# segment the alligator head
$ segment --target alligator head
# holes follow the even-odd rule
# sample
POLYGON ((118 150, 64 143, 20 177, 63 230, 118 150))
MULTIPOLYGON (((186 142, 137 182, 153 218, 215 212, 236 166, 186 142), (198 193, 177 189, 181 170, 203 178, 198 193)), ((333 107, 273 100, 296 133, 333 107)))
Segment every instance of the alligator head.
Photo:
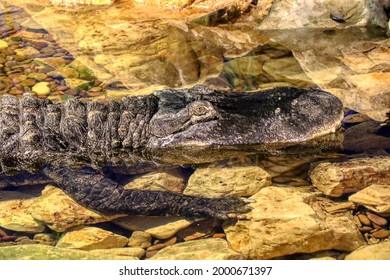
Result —
POLYGON ((201 86, 197 86, 187 90, 166 90, 155 93, 158 98, 158 110, 151 120, 149 126, 150 137, 146 149, 153 158, 164 162, 187 163, 205 162, 229 157, 244 153, 264 153, 268 154, 289 153, 305 153, 305 147, 324 149, 341 145, 334 133, 340 125, 343 115, 343 107, 338 98, 324 91, 313 89, 309 90, 285 87, 264 91, 247 93, 237 92, 225 93, 201 86))

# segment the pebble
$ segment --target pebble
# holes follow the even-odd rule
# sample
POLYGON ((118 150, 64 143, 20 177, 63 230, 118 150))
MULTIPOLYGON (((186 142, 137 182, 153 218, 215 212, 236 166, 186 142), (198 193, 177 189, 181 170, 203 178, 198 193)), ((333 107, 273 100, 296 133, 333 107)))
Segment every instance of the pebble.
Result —
POLYGON ((357 216, 362 224, 367 226, 371 226, 371 222, 368 218, 368 217, 362 214, 358 214, 357 216))
POLYGON ((7 235, 6 236, 2 236, 1 239, 3 241, 7 242, 11 241, 15 241, 17 238, 17 236, 13 236, 7 235))
POLYGON ((388 223, 386 219, 379 216, 375 214, 371 213, 367 213, 367 218, 377 225, 382 226, 382 227, 387 225, 388 223))
POLYGON ((166 246, 169 246, 175 244, 177 241, 177 237, 174 237, 164 242, 165 247, 166 246))
POLYGON ((359 231, 363 233, 370 232, 374 229, 373 228, 368 226, 362 226, 364 227, 360 227, 359 230, 359 231))
POLYGON ((226 234, 224 233, 216 233, 212 235, 212 238, 226 238, 226 234))
POLYGON ((44 81, 47 77, 48 76, 44 73, 31 73, 26 77, 37 80, 38 81, 44 81))
POLYGON ((10 45, 6 42, 8 41, 2 40, 0 38, 0 49, 4 49, 8 47, 10 45))
POLYGON ((14 241, 17 242, 18 245, 29 244, 34 244, 38 243, 34 241, 29 238, 30 237, 24 236, 20 236, 22 237, 19 237, 14 241))
POLYGON ((372 236, 379 239, 383 239, 389 237, 390 235, 390 230, 380 229, 382 230, 379 230, 375 232, 371 233, 372 236))
POLYGON ((32 89, 32 91, 36 93, 38 95, 46 95, 50 94, 51 90, 50 91, 49 83, 47 82, 38 82, 32 89))
POLYGON ((160 244, 153 245, 147 248, 146 250, 149 251, 155 251, 160 250, 165 247, 165 244, 162 243, 160 244))
POLYGON ((148 258, 150 258, 157 254, 159 251, 160 250, 157 250, 153 251, 146 251, 145 257, 148 258))
POLYGON ((21 82, 22 87, 23 86, 26 86, 31 87, 35 85, 36 83, 37 82, 33 79, 27 79, 21 82))

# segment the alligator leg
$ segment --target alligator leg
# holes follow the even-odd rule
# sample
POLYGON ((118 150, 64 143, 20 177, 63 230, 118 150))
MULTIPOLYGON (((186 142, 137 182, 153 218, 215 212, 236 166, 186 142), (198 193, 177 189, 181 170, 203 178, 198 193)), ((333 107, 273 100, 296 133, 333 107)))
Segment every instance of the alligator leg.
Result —
POLYGON ((153 191, 135 190, 127 190, 117 183, 103 175, 103 174, 92 169, 72 170, 64 167, 60 168, 47 167, 42 170, 50 178, 63 190, 81 204, 91 209, 104 213, 122 213, 138 215, 157 216, 176 215, 195 218, 212 217, 223 219, 246 217, 242 215, 252 209, 244 201, 238 198, 231 198, 213 199, 189 196, 174 193, 153 191))

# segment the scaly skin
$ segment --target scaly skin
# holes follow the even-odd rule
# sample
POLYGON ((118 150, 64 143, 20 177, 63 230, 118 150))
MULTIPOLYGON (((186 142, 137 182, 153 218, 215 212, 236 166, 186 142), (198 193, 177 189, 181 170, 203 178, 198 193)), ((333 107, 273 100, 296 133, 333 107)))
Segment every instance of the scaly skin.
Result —
POLYGON ((209 216, 226 219, 251 210, 243 201, 237 198, 211 199, 161 192, 125 190, 98 170, 121 169, 143 170, 156 162, 163 164, 181 164, 207 162, 241 153, 294 153, 314 139, 320 150, 334 147, 334 143, 318 141, 319 137, 335 131, 342 117, 342 103, 335 97, 321 91, 284 88, 256 93, 227 93, 215 91, 205 87, 198 86, 191 89, 159 91, 152 95, 137 97, 126 97, 120 102, 112 100, 108 105, 95 102, 84 103, 74 99, 63 104, 55 104, 26 95, 20 100, 11 96, 3 96, 0 119, 0 158, 2 175, 25 176, 27 171, 51 180, 76 200, 88 207, 102 212, 150 215, 179 215, 191 217, 205 217, 209 216))

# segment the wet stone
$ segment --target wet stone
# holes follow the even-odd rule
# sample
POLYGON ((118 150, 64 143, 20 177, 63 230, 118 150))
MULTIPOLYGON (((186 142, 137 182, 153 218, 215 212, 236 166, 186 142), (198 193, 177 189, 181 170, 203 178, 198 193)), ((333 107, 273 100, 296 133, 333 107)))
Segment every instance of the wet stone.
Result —
POLYGON ((130 247, 134 247, 147 248, 151 246, 151 244, 152 236, 149 234, 145 232, 139 231, 134 231, 129 239, 128 246, 130 247))
POLYGON ((383 218, 375 214, 371 213, 367 213, 367 218, 377 225, 382 226, 387 226, 388 222, 385 218, 383 218))
POLYGON ((366 215, 360 214, 356 217, 358 217, 360 222, 364 225, 369 226, 371 226, 371 222, 366 215))

